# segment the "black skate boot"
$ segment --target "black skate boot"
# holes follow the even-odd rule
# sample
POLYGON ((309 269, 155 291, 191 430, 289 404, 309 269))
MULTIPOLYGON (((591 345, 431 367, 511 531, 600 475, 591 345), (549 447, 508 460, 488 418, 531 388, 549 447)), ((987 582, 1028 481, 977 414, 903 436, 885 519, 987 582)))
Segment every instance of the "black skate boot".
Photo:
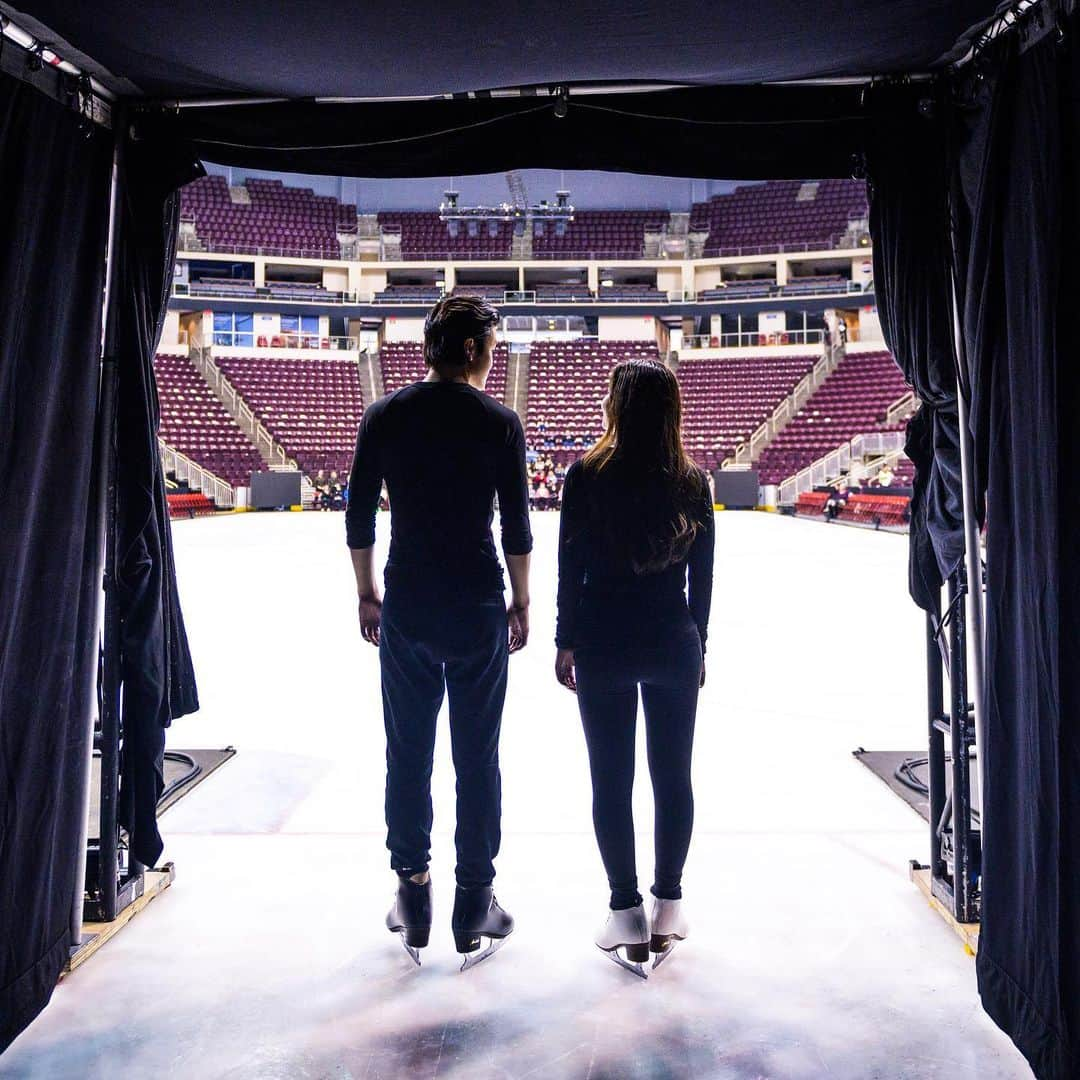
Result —
POLYGON ((465 889, 457 887, 452 922, 456 950, 463 955, 462 971, 475 966, 499 949, 514 928, 513 918, 499 906, 491 886, 465 889), (480 952, 483 937, 488 939, 488 946, 480 952))
POLYGON ((432 895, 430 878, 420 885, 405 877, 400 877, 395 902, 387 916, 386 923, 389 930, 400 935, 404 947, 418 967, 421 963, 418 949, 428 946, 432 917, 432 895))

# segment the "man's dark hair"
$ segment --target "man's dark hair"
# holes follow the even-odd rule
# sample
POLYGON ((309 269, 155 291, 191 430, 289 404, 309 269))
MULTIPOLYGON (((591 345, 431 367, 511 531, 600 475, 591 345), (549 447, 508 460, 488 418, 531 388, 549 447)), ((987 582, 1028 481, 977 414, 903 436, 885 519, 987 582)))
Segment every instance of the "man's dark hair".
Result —
POLYGON ((469 359, 463 346, 466 340, 472 338, 479 344, 498 323, 500 318, 499 312, 482 297, 468 295, 445 296, 436 303, 427 316, 424 328, 424 357, 426 365, 438 369, 461 369, 467 365, 469 359))

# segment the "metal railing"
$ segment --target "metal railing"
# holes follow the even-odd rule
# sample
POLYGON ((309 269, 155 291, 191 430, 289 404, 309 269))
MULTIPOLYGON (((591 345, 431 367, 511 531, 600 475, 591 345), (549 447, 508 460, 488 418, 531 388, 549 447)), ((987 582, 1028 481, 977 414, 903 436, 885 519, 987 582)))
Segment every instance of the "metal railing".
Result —
MULTIPOLYGON (((781 483, 779 487, 778 500, 779 505, 792 505, 800 494, 830 483, 845 473, 854 474, 858 469, 858 464, 866 457, 873 456, 881 458, 873 463, 879 468, 888 461, 893 461, 902 456, 905 436, 903 432, 873 432, 856 436, 781 483)), ((862 479, 862 473, 852 478, 862 479)))
POLYGON ((186 297, 254 300, 263 302, 272 301, 291 303, 332 304, 354 304, 358 302, 358 293, 338 290, 326 290, 319 286, 317 294, 301 294, 286 286, 268 285, 258 286, 253 283, 240 283, 236 285, 180 282, 173 285, 172 298, 186 297))
MULTIPOLYGON (((835 233, 824 239, 800 243, 775 243, 760 245, 723 246, 718 248, 712 247, 706 242, 705 246, 706 252, 705 258, 777 254, 838 249, 849 234, 847 230, 842 233, 835 233)), ((691 227, 691 232, 709 231, 691 227)))
POLYGON ((277 258, 293 258, 347 261, 343 256, 340 244, 335 246, 295 247, 284 245, 250 244, 240 244, 209 241, 196 236, 199 247, 191 249, 181 247, 178 253, 179 258, 202 253, 244 255, 277 258))
POLYGON ((921 400, 917 398, 913 391, 908 391, 888 408, 885 418, 885 423, 891 425, 909 419, 921 406, 921 400))
POLYGON ((214 345, 226 347, 251 349, 278 348, 301 349, 317 351, 358 351, 360 340, 356 337, 322 335, 318 334, 290 332, 286 331, 273 334, 256 334, 250 331, 212 331, 212 340, 214 345))
POLYGON ((756 331, 731 332, 718 335, 685 335, 682 339, 682 349, 688 351, 715 348, 734 348, 785 345, 808 346, 822 346, 826 332, 822 330, 792 330, 780 333, 761 334, 756 331))
MULTIPOLYGON (((519 261, 569 262, 600 261, 661 261, 665 256, 645 256, 643 247, 632 250, 607 249, 572 251, 535 251, 519 261)), ((478 261, 506 262, 511 260, 511 250, 509 246, 505 250, 496 252, 439 249, 420 251, 403 251, 399 254, 395 251, 393 256, 385 261, 404 262, 445 262, 478 261)))
POLYGON ((872 284, 865 286, 859 283, 846 280, 828 283, 801 282, 794 278, 785 285, 771 284, 753 285, 733 282, 702 290, 690 298, 699 303, 731 303, 780 297, 807 299, 840 295, 861 294, 872 290, 872 284), (706 292, 717 295, 706 296, 706 292))
POLYGON ((906 436, 904 432, 898 431, 883 431, 857 435, 850 442, 852 457, 860 459, 873 456, 902 452, 905 444, 906 436))
POLYGON ((726 461, 741 465, 755 462, 768 444, 795 416, 814 392, 835 368, 842 354, 839 350, 827 349, 808 374, 799 381, 788 396, 779 404, 770 417, 753 432, 749 440, 738 447, 734 456, 726 461))
POLYGON ((260 455, 270 466, 281 465, 297 467, 295 461, 288 457, 284 449, 261 423, 247 404, 228 380, 222 373, 207 349, 191 351, 193 358, 202 375, 244 432, 253 442, 260 455))
POLYGON ((235 504, 235 491, 233 487, 196 463, 188 457, 167 444, 160 437, 158 441, 163 468, 166 473, 172 472, 178 480, 187 482, 190 488, 197 490, 212 500, 218 508, 232 508, 235 504))

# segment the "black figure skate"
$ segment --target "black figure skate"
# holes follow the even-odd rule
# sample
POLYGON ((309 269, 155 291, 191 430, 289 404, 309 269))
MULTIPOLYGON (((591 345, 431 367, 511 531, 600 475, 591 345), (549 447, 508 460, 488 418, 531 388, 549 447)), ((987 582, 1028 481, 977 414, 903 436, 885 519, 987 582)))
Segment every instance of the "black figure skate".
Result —
POLYGON ((389 930, 400 935, 404 947, 417 966, 421 965, 419 950, 428 945, 432 920, 432 895, 430 879, 419 885, 406 877, 400 879, 394 904, 387 916, 386 923, 389 930))
POLYGON ((452 929, 457 951, 463 955, 462 971, 475 966, 498 950, 514 929, 514 919, 499 906, 491 887, 484 887, 465 889, 457 887, 452 920, 452 929), (489 944, 481 951, 482 941, 485 937, 489 944))

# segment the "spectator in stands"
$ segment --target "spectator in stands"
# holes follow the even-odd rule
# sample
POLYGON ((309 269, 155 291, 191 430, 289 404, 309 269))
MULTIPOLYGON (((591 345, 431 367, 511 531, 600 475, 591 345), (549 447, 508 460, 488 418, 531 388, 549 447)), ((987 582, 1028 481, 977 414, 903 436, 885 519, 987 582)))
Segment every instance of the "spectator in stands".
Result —
POLYGON ((895 475, 891 464, 886 463, 878 472, 875 478, 875 485, 881 487, 891 487, 894 481, 895 475))
POLYGON ((826 501, 823 508, 823 517, 827 523, 832 522, 846 505, 847 501, 847 487, 845 481, 840 481, 837 486, 829 488, 829 497, 826 501))
POLYGON ((329 481, 323 469, 317 471, 315 478, 312 482, 314 490, 314 500, 316 508, 321 511, 327 510, 331 509, 331 505, 329 481))
POLYGON ((678 381, 667 367, 654 361, 630 360, 614 367, 604 403, 605 431, 597 443, 566 472, 560 528, 555 677, 576 693, 588 747, 593 786, 593 821, 611 893, 609 923, 597 944, 613 952, 609 929, 627 927, 639 937, 615 939, 615 944, 649 943, 649 931, 637 885, 631 803, 634 769, 635 724, 639 684, 644 706, 656 817, 653 934, 686 935, 679 909, 682 871, 692 830, 691 754, 698 692, 705 679, 704 652, 712 589, 714 516, 705 475, 689 459, 680 439, 681 405, 678 381))
POLYGON ((342 510, 346 507, 342 489, 342 485, 336 470, 331 470, 327 486, 327 494, 329 502, 329 509, 334 510, 342 510))
POLYGON ((445 691, 449 699, 451 734, 457 779, 457 887, 452 924, 459 952, 479 949, 480 937, 505 938, 514 923, 493 899, 492 884, 500 838, 499 734, 507 681, 508 655, 526 646, 529 630, 528 570, 532 542, 528 514, 524 432, 516 414, 482 391, 493 361, 498 312, 482 298, 449 295, 436 303, 425 321, 424 348, 428 377, 382 398, 365 410, 359 428, 350 485, 352 496, 345 524, 357 584, 362 637, 379 648, 387 748, 386 812, 391 865, 399 877, 398 898, 387 924, 394 930, 419 930, 425 945, 431 920, 431 888, 428 873, 432 819, 430 783, 437 716, 445 691), (376 509, 384 480, 389 493, 392 531, 384 600, 376 587, 373 560, 376 509), (496 494, 501 518, 502 545, 511 582, 512 602, 504 607, 504 582, 490 527, 496 494))

